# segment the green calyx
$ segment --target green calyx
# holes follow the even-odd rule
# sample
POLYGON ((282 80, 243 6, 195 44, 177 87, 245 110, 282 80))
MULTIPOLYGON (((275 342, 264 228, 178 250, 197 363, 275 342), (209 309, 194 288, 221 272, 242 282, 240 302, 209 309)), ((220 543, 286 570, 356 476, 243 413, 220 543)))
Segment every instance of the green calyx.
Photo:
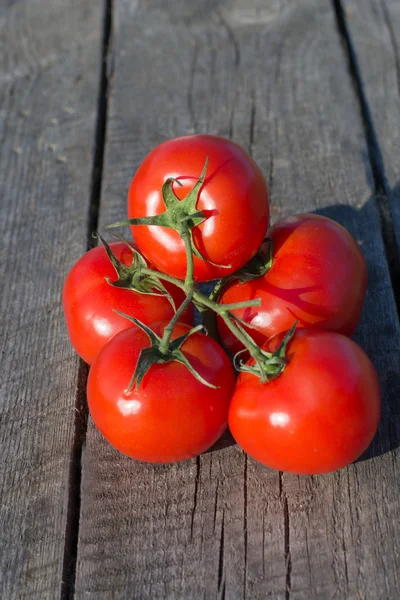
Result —
POLYGON ((155 226, 161 226, 176 230, 181 237, 189 233, 192 252, 197 258, 205 261, 215 266, 223 268, 230 268, 230 265, 216 265, 201 255, 194 243, 192 229, 206 220, 207 216, 204 212, 196 208, 201 188, 204 183, 208 165, 208 159, 207 157, 204 166, 200 176, 193 188, 183 200, 179 200, 176 196, 173 190, 173 182, 181 186, 182 184, 178 179, 172 178, 168 178, 162 186, 162 194, 166 209, 163 213, 157 215, 137 218, 127 219, 107 226, 107 229, 124 226, 142 225, 155 226))
POLYGON ((146 333, 151 344, 150 347, 142 349, 138 359, 135 371, 125 393, 130 393, 134 388, 137 389, 140 385, 145 375, 154 364, 165 364, 174 361, 183 364, 198 381, 209 388, 218 389, 214 385, 208 382, 196 371, 182 351, 181 347, 189 337, 203 328, 203 325, 198 325, 182 336, 169 341, 166 350, 163 349, 163 340, 147 326, 137 319, 114 309, 114 312, 127 319, 136 325, 146 333))
POLYGON ((104 238, 97 232, 92 235, 99 238, 117 275, 116 281, 111 281, 109 277, 106 277, 106 282, 114 287, 132 290, 142 294, 157 296, 165 296, 172 306, 175 311, 176 307, 173 298, 157 276, 148 273, 143 274, 141 269, 148 266, 144 258, 128 241, 121 237, 113 234, 115 237, 125 243, 132 253, 133 257, 132 265, 128 266, 124 264, 117 258, 104 238))
POLYGON ((264 253, 261 250, 254 255, 244 266, 234 273, 220 279, 212 291, 209 297, 212 301, 217 301, 222 292, 227 285, 235 281, 242 283, 248 282, 264 276, 271 268, 273 263, 273 242, 271 238, 267 238, 263 241, 268 243, 267 249, 264 253))
POLYGON ((263 243, 268 243, 267 249, 265 252, 259 251, 251 258, 249 262, 236 272, 232 278, 241 282, 251 281, 263 276, 271 269, 273 262, 273 242, 271 238, 266 238, 263 243))
POLYGON ((287 347, 295 332, 298 322, 297 320, 287 333, 281 343, 279 347, 274 353, 270 353, 256 346, 254 342, 239 323, 235 324, 247 340, 252 342, 253 352, 250 350, 255 362, 251 364, 244 363, 239 357, 243 353, 250 349, 248 348, 243 349, 235 355, 234 360, 235 367, 238 371, 243 372, 250 373, 258 377, 263 384, 272 381, 281 375, 285 369, 288 363, 286 355, 287 347))

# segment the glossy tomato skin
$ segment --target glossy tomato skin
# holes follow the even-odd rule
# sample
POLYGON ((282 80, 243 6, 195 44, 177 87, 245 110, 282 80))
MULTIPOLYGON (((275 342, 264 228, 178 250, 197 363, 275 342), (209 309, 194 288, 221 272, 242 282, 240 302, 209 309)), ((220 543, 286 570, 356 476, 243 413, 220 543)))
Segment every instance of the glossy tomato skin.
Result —
MULTIPOLYGON (((299 214, 279 220, 270 230, 268 235, 273 241, 274 255, 273 266, 265 276, 246 283, 233 283, 225 289, 220 298, 220 303, 232 303, 257 298, 261 298, 261 306, 237 311, 234 313, 256 328, 248 331, 259 345, 280 331, 289 330, 295 319, 299 320, 298 327, 325 329, 351 336, 356 329, 360 319, 367 286, 367 267, 362 252, 350 234, 339 224, 328 218, 313 214, 299 214)), ((234 353, 242 348, 220 319, 219 330, 225 345, 234 353)))
MULTIPOLYGON (((218 265, 230 265, 230 268, 220 268, 195 257, 195 279, 200 282, 218 278, 235 271, 242 266, 256 253, 262 242, 268 227, 269 207, 267 186, 261 171, 252 158, 238 145, 226 139, 208 135, 193 135, 170 140, 160 145, 147 155, 134 176, 128 193, 128 214, 130 218, 155 215, 166 211, 161 192, 162 184, 170 177, 177 178, 183 185, 174 184, 173 189, 178 199, 183 199, 193 187, 201 174, 207 156, 209 161, 205 182, 201 190, 196 208, 207 213, 207 220, 193 229, 193 236, 196 247, 205 258, 218 265)), ((181 279, 186 277, 186 257, 183 242, 176 231, 162 227, 133 226, 131 230, 142 253, 161 271, 181 279)))
MULTIPOLYGON (((158 463, 167 463, 189 459, 207 450, 220 437, 227 427, 228 406, 235 386, 235 377, 228 358, 222 349, 215 341, 201 333, 194 333, 180 349, 204 379, 219 387, 212 389, 197 381, 185 366, 176 362, 153 365, 142 381, 138 389, 133 389, 129 394, 125 392, 133 375, 140 351, 149 345, 147 335, 135 326, 116 335, 103 349, 94 361, 89 374, 87 395, 90 412, 97 427, 107 440, 121 452, 137 460, 158 463)), ((188 326, 178 323, 174 331, 173 338, 181 336, 189 330, 188 326)), ((166 323, 152 325, 153 330, 160 336, 166 323)))
MULTIPOLYGON (((173 308, 168 300, 164 298, 142 294, 129 290, 113 287, 104 278, 109 277, 112 282, 118 278, 103 246, 99 246, 90 250, 78 260, 67 276, 63 290, 63 305, 65 318, 71 343, 81 358, 90 364, 101 349, 115 334, 131 326, 130 321, 114 313, 112 309, 116 309, 124 313, 134 317, 147 324, 157 321, 171 319, 174 313, 173 308)), ((133 254, 123 242, 110 243, 112 251, 120 261, 131 266, 133 254)), ((166 285, 178 307, 186 297, 182 291, 174 285, 166 285)), ((181 318, 189 324, 193 322, 193 306, 181 318)))
MULTIPOLYGON (((297 331, 289 344, 287 355, 289 362, 282 375, 268 383, 262 384, 256 376, 244 373, 240 374, 229 412, 229 426, 236 441, 248 454, 266 466, 282 471, 300 474, 317 474, 333 471, 344 467, 358 458, 367 448, 375 435, 380 419, 380 395, 378 378, 374 366, 360 347, 349 338, 337 333, 305 329, 297 331)), ((280 334, 271 339, 264 347, 267 351, 275 351, 282 338, 280 334)))

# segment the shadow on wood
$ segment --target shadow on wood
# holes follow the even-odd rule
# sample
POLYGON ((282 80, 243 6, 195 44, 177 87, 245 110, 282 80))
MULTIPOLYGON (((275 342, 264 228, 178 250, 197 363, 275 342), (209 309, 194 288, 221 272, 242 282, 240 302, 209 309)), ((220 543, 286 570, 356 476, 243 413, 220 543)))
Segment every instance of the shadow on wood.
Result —
MULTIPOLYGON (((388 287, 382 288, 382 272, 388 269, 385 257, 381 250, 374 247, 368 243, 368 236, 369 228, 374 227, 374 221, 370 219, 370 210, 377 201, 374 195, 358 210, 348 205, 335 205, 323 208, 314 212, 337 221, 350 231, 362 248, 368 265, 369 283, 362 319, 354 338, 368 354, 377 369, 381 385, 382 395, 382 418, 377 434, 369 448, 357 461, 363 461, 382 455, 400 446, 400 409, 396 402, 400 392, 399 376, 400 354, 400 342, 396 333, 397 327, 395 309, 391 315, 381 313, 380 306, 380 300, 385 294, 393 295, 393 290, 388 287)), ((207 452, 215 452, 234 445, 235 441, 228 430, 207 452)), ((394 197, 400 196, 400 184, 391 191, 394 197)), ((390 248, 386 251, 390 253, 390 248)))
MULTIPOLYGON (((387 270, 386 258, 379 249, 374 248, 369 244, 368 235, 370 228, 374 227, 373 222, 368 220, 370 205, 377 202, 376 197, 372 196, 358 211, 349 206, 339 205, 330 206, 316 212, 338 221, 351 232, 360 244, 366 258, 368 267, 369 281, 362 319, 354 337, 367 353, 377 369, 380 381, 382 394, 382 413, 381 422, 377 433, 370 447, 358 460, 361 461, 382 455, 400 446, 400 410, 397 401, 400 390, 399 376, 400 342, 397 335, 398 325, 398 317, 395 309, 390 316, 385 310, 380 310, 383 303, 379 300, 385 295, 393 295, 393 290, 387 287, 382 289, 382 271, 387 270)), ((392 191, 393 196, 399 196, 400 188, 398 183, 392 191)), ((393 305, 395 300, 393 296, 393 305)))

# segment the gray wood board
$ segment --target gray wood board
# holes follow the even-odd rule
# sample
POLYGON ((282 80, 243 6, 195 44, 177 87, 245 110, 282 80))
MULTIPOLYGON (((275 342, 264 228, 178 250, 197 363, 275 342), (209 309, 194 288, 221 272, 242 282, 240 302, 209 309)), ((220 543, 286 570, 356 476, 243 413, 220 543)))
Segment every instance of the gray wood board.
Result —
POLYGON ((164 3, 160 0, 146 3, 115 2, 107 136, 100 220, 102 225, 124 217, 130 178, 147 152, 165 139, 197 131, 229 136, 250 150, 270 182, 273 219, 292 212, 317 211, 343 223, 360 242, 368 261, 370 282, 363 318, 356 337, 379 369, 384 401, 381 429, 365 459, 340 472, 320 477, 283 476, 248 459, 236 445, 181 464, 158 466, 133 462, 110 448, 90 421, 83 459, 82 504, 76 587, 77 598, 274 598, 394 598, 398 596, 399 545, 398 460, 399 423, 396 405, 398 395, 399 327, 383 246, 359 109, 347 68, 347 61, 330 5, 313 0, 269 3, 239 0, 164 3))
MULTIPOLYGON (((394 231, 398 246, 398 257, 400 253, 400 79, 400 3, 395 0, 369 0, 363 1, 347 0, 344 2, 347 24, 357 56, 364 88, 381 150, 387 179, 387 193, 394 224, 394 231)), ((397 265, 397 277, 400 276, 399 265, 397 265)))
POLYGON ((7 600, 15 598, 52 599, 60 596, 67 515, 69 463, 73 444, 77 379, 79 362, 68 342, 61 306, 61 291, 64 277, 73 263, 85 250, 90 181, 100 63, 102 7, 87 0, 66 3, 61 0, 25 1, 2 3, 0 10, 0 229, 2 287, 1 306, 0 445, 2 456, 0 468, 0 597, 7 600))

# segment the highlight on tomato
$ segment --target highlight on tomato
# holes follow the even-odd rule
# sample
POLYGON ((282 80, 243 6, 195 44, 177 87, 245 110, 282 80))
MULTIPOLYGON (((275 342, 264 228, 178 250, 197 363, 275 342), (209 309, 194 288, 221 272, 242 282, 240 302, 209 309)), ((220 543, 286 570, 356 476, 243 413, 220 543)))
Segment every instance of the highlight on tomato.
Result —
MULTIPOLYGON (((114 309, 130 314, 146 324, 156 321, 172 319, 175 311, 173 305, 178 308, 185 298, 184 292, 172 284, 166 283, 165 287, 171 298, 172 302, 157 289, 147 289, 158 295, 146 294, 122 287, 115 287, 118 283, 118 275, 103 246, 99 246, 90 250, 80 258, 72 268, 65 281, 62 295, 64 314, 70 339, 75 350, 84 361, 91 364, 98 353, 107 342, 119 332, 133 324, 112 310, 114 309)), ((108 245, 117 261, 128 267, 132 266, 133 256, 132 250, 126 243, 118 241, 108 245)), ((193 306, 182 315, 182 321, 189 324, 193 323, 193 306)))
POLYGON ((185 245, 179 234, 179 227, 183 220, 190 225, 194 258, 194 275, 197 282, 212 280, 234 272, 244 265, 256 253, 262 242, 268 227, 269 213, 268 191, 264 176, 256 163, 244 149, 232 141, 211 135, 191 135, 166 141, 151 151, 140 165, 131 182, 128 197, 128 215, 130 219, 145 224, 132 226, 133 235, 141 252, 158 270, 183 280, 186 273, 186 260, 185 245))
MULTIPOLYGON (((252 457, 264 465, 282 471, 300 474, 320 474, 343 468, 357 459, 369 446, 378 428, 381 407, 379 383, 375 368, 363 350, 351 339, 338 333, 319 330, 298 329, 286 348, 287 363, 279 376, 266 384, 251 372, 242 372, 239 376, 229 410, 229 427, 237 443, 252 457)), ((282 341, 282 333, 267 342, 263 347, 264 352, 275 353, 282 341)), ((250 371, 254 363, 253 358, 245 365, 250 371)))
MULTIPOLYGON (((133 326, 116 335, 102 350, 93 362, 88 378, 87 397, 91 415, 99 430, 110 443, 121 452, 137 460, 159 463, 167 463, 189 459, 209 449, 226 430, 229 404, 235 385, 234 371, 225 352, 213 339, 198 331, 187 337, 180 349, 184 357, 207 385, 198 380, 185 365, 177 361, 151 365, 141 380, 131 386, 132 378, 137 368, 139 356, 149 350, 151 344, 148 335, 140 328, 133 326)), ((190 327, 179 322, 173 330, 172 341, 190 332, 190 327)), ((150 326, 153 332, 161 337, 166 325, 166 322, 150 326)))

